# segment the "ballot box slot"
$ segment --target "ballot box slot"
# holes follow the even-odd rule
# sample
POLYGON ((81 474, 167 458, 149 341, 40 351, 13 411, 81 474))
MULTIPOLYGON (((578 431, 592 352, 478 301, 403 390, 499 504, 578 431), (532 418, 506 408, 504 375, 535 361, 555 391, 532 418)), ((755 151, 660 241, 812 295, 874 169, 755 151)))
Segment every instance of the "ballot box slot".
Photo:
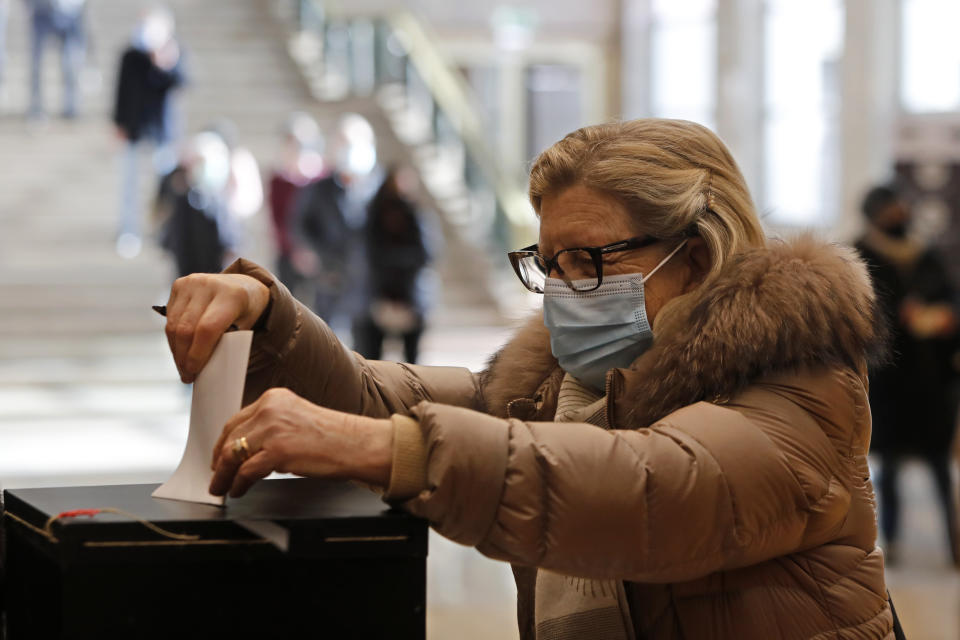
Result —
POLYGON ((384 542, 401 541, 405 542, 409 540, 410 536, 339 536, 337 537, 330 537, 324 538, 324 542, 332 543, 351 542, 384 542))
POLYGON ((261 539, 243 540, 215 539, 199 540, 186 542, 170 540, 142 541, 83 541, 82 546, 88 548, 124 548, 147 547, 172 547, 195 546, 224 545, 270 545, 269 541, 261 539))

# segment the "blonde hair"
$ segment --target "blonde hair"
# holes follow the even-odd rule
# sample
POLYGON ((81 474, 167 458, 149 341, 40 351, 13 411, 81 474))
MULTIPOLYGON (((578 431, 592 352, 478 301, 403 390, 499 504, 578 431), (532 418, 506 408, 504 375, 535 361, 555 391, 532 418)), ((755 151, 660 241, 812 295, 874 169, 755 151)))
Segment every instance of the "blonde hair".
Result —
POLYGON ((735 161, 723 142, 709 129, 689 121, 661 119, 640 119, 592 126, 574 131, 539 155, 531 169, 529 197, 539 216, 542 198, 576 184, 581 184, 613 196, 623 202, 645 233, 662 238, 698 235, 704 239, 711 256, 711 273, 719 271, 729 257, 747 248, 765 245, 765 237, 745 181, 735 161))

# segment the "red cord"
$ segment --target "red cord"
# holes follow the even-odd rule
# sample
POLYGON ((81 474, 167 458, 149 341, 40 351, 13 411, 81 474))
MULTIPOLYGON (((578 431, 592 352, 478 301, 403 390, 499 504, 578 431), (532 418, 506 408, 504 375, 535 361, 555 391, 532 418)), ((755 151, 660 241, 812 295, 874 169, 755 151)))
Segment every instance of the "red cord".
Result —
POLYGON ((100 509, 78 509, 76 510, 66 511, 59 514, 53 520, 57 520, 65 518, 70 518, 82 516, 87 516, 92 517, 97 515, 103 511, 100 509))

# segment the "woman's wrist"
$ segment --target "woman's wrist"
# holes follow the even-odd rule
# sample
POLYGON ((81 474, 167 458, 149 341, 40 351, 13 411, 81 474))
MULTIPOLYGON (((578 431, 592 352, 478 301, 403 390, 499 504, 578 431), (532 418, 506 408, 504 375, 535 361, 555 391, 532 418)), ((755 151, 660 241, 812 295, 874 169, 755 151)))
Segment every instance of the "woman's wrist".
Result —
POLYGON ((389 482, 384 497, 392 501, 402 501, 415 497, 427 488, 427 452, 419 422, 412 417, 395 413, 391 418, 393 429, 392 458, 389 482))
POLYGON ((388 419, 379 419, 350 415, 355 422, 354 429, 358 446, 352 449, 350 461, 345 472, 350 478, 386 489, 389 485, 392 465, 394 432, 393 423, 388 419))
POLYGON ((253 331, 260 331, 265 330, 269 319, 270 313, 273 307, 273 297, 269 290, 268 292, 268 298, 266 306, 265 306, 257 319, 251 327, 253 331))
POLYGON ((243 273, 242 278, 244 285, 246 297, 246 311, 242 317, 238 319, 238 325, 242 328, 248 328, 252 329, 261 323, 266 311, 270 306, 271 299, 270 288, 265 284, 259 280, 243 273))
POLYGON ((248 329, 259 330, 265 328, 273 307, 274 295, 277 286, 274 277, 267 271, 257 265, 242 258, 238 258, 222 272, 236 278, 236 282, 240 283, 243 297, 242 306, 243 310, 235 322, 240 329, 248 329))

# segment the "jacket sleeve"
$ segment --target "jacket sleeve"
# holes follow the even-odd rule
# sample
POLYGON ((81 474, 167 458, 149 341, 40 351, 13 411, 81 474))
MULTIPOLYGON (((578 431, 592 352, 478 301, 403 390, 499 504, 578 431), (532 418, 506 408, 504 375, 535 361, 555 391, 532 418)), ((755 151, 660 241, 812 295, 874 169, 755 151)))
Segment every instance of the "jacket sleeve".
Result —
MULTIPOLYGON (((798 550, 805 542, 809 506, 807 494, 775 445, 749 420, 736 411, 704 403, 684 408, 648 429, 607 431, 589 424, 525 422, 499 419, 463 409, 426 403, 417 407, 426 459, 426 484, 417 496, 403 503, 406 509, 429 520, 440 533, 463 544, 476 546, 485 555, 517 564, 542 567, 570 575, 648 582, 671 582, 693 579, 719 570, 745 566, 798 550)), ((840 524, 819 524, 825 532, 840 524)))
POLYGON ((482 406, 476 376, 467 369, 452 367, 430 367, 365 359, 346 348, 324 322, 293 298, 289 291, 266 270, 247 260, 238 259, 224 272, 249 275, 269 286, 271 299, 264 326, 255 330, 243 397, 244 406, 252 402, 271 387, 286 387, 312 402, 337 410, 374 417, 386 418, 393 414, 407 414, 418 402, 429 401, 471 408, 482 406))

